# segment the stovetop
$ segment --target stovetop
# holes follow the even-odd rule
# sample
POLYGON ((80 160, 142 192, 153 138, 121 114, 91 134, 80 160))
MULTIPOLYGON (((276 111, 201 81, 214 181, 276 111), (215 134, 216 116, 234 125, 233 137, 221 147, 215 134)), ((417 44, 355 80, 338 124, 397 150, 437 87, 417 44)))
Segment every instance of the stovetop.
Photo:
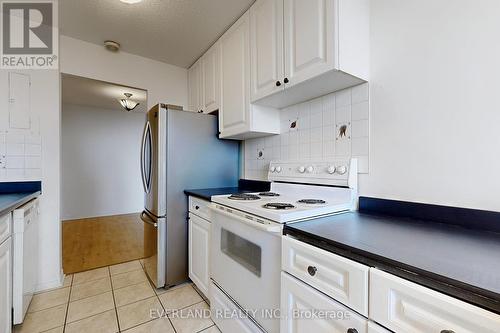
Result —
POLYGON ((212 197, 213 202, 279 223, 286 223, 300 221, 306 219, 352 210, 354 210, 355 194, 353 190, 349 188, 283 183, 272 183, 270 192, 250 193, 243 196, 237 195, 221 195, 212 197))

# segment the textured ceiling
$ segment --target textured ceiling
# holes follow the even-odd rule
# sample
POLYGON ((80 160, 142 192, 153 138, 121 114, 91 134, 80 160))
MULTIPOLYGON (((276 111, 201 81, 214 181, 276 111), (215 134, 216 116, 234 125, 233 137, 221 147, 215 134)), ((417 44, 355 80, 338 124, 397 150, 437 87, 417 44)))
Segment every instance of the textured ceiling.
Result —
POLYGON ((140 89, 128 87, 105 82, 66 74, 62 74, 62 100, 63 104, 72 104, 81 105, 104 109, 123 111, 122 107, 118 100, 124 98, 124 93, 133 93, 131 100, 141 103, 131 112, 145 113, 147 110, 147 91, 140 89))
POLYGON ((249 8, 255 0, 144 0, 137 4, 125 4, 118 0, 61 0, 60 5, 60 26, 61 34, 101 45, 106 40, 110 39, 120 43, 123 51, 157 60, 182 67, 187 68, 212 45, 223 32, 249 8))

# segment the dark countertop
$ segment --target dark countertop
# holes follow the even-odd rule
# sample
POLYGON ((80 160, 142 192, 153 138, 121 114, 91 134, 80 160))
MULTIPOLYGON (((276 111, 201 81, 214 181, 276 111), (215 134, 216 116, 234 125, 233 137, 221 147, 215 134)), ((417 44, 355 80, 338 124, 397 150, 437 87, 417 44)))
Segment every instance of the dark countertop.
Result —
POLYGON ((238 183, 238 187, 223 187, 219 188, 199 189, 188 189, 183 192, 187 195, 192 196, 211 201, 211 197, 215 195, 222 195, 239 193, 258 192, 269 191, 270 187, 270 182, 240 179, 238 183))
POLYGON ((351 212, 338 215, 286 225, 283 232, 305 242, 354 260, 386 271, 393 274, 500 314, 500 233, 488 231, 475 230, 453 225, 392 216, 386 216, 351 212))
POLYGON ((34 192, 16 193, 4 194, 0 194, 0 215, 2 215, 16 209, 26 203, 40 195, 41 193, 39 190, 34 192))
POLYGON ((215 195, 223 195, 228 194, 241 193, 250 192, 250 190, 243 189, 238 187, 224 187, 222 188, 199 189, 187 190, 183 191, 187 195, 196 197, 207 200, 207 201, 211 201, 211 197, 215 195))

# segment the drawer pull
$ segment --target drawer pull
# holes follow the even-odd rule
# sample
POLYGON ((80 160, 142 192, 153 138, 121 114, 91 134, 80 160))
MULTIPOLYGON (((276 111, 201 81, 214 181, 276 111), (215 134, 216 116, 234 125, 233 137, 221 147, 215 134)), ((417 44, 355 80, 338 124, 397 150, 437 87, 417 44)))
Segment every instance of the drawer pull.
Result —
POLYGON ((195 209, 198 210, 199 210, 200 207, 199 206, 195 206, 195 209))
POLYGON ((317 268, 313 266, 308 266, 307 270, 310 275, 313 276, 316 274, 317 270, 317 268))
POLYGON ((456 333, 452 330, 441 330, 440 333, 456 333))
POLYGON ((349 328, 347 331, 347 333, 358 333, 357 329, 353 328, 349 328))

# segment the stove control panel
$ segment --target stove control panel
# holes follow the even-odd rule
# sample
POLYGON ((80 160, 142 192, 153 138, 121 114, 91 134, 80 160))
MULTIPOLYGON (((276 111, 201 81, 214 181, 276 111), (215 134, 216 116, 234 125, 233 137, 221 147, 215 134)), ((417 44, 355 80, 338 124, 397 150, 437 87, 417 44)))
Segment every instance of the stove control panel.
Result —
POLYGON ((351 184, 357 180, 357 159, 337 159, 339 160, 315 161, 274 161, 270 162, 268 172, 268 179, 271 181, 281 181, 311 184, 317 184, 343 186, 347 186, 351 187, 351 184))

